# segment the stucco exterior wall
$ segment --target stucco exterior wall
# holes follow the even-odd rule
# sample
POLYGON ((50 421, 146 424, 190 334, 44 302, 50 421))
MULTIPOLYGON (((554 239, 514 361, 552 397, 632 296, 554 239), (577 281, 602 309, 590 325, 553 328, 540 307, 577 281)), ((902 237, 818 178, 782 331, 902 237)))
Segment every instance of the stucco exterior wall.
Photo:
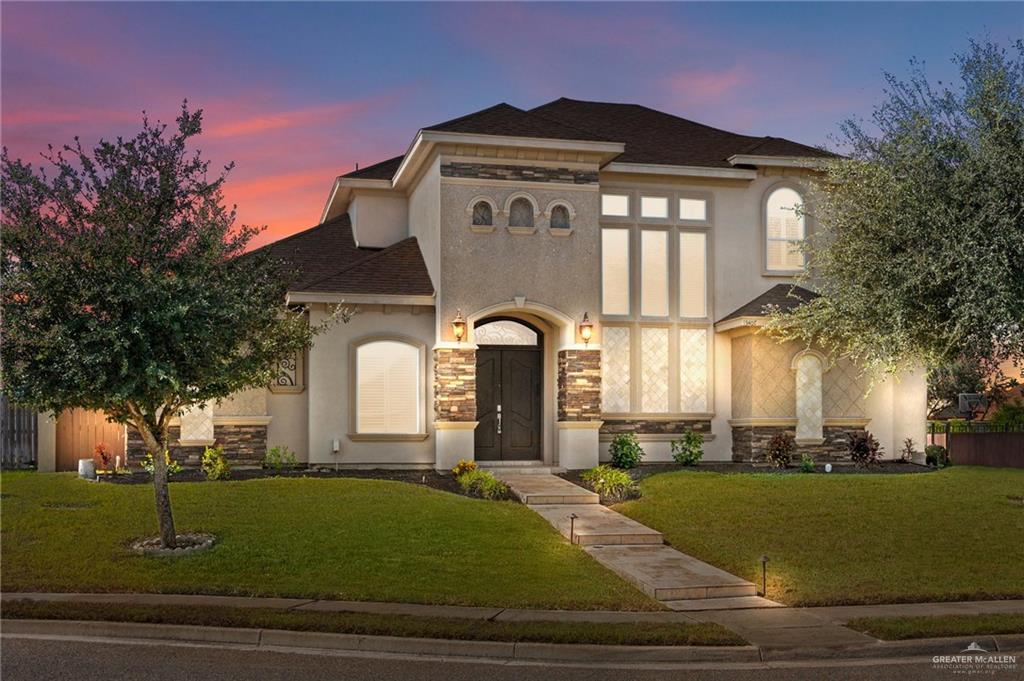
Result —
MULTIPOLYGON (((467 316, 481 309, 509 301, 518 296, 553 307, 577 321, 588 311, 593 316, 599 305, 600 275, 598 214, 599 194, 594 185, 585 186, 532 183, 508 185, 502 183, 470 182, 445 178, 441 183, 441 227, 439 321, 450 320, 460 308, 467 316), (476 233, 470 229, 471 216, 467 209, 473 197, 487 196, 502 208, 510 195, 519 192, 528 193, 543 211, 552 200, 568 201, 575 213, 571 234, 557 237, 548 231, 548 219, 541 215, 535 217, 536 232, 532 234, 509 234, 507 214, 494 215, 494 232, 476 233)), ((440 322, 441 340, 452 341, 450 325, 440 322)))
POLYGON ((408 235, 416 237, 432 282, 439 298, 443 293, 440 288, 441 257, 440 259, 441 245, 440 227, 441 223, 439 160, 435 158, 424 171, 408 198, 408 235))
POLYGON ((404 239, 408 234, 409 210, 409 201, 400 194, 377 192, 369 190, 357 191, 349 207, 349 212, 356 244, 360 247, 380 248, 388 246, 404 239))
MULTIPOLYGON (((429 349, 434 343, 434 313, 429 307, 359 305, 356 314, 349 323, 336 325, 316 338, 308 356, 308 398, 309 402, 308 441, 309 463, 313 465, 368 466, 407 466, 430 467, 434 466, 433 396, 429 377, 433 376, 433 358, 429 349), (356 429, 350 422, 352 401, 350 366, 350 351, 353 341, 375 335, 403 335, 421 342, 427 349, 424 355, 426 383, 422 386, 427 416, 424 420, 425 439, 413 441, 355 441, 348 436, 356 429), (340 450, 336 456, 332 451, 332 441, 339 440, 340 450)), ((312 305, 310 311, 310 323, 316 325, 324 319, 327 312, 323 305, 312 305)))

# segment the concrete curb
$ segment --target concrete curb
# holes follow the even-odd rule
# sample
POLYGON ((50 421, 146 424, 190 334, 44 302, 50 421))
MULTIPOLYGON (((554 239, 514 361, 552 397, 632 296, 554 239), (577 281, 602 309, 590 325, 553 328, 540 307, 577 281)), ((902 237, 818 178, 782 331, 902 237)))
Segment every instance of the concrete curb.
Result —
POLYGON ((461 657, 493 660, 601 664, 695 663, 700 662, 754 663, 811 660, 855 660, 918 657, 959 653, 973 641, 991 652, 1024 651, 1024 635, 961 637, 873 643, 868 645, 830 648, 806 648, 760 649, 754 646, 636 646, 586 645, 488 641, 469 641, 276 630, 89 621, 3 619, 3 635, 36 636, 158 641, 185 643, 230 644, 266 649, 319 650, 398 654, 437 657, 461 657))

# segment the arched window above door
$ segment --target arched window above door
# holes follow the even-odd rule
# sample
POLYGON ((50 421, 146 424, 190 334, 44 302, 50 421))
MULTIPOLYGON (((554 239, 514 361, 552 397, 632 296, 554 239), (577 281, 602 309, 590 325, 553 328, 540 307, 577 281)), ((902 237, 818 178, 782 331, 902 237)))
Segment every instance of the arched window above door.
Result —
POLYGON ((538 345, 538 335, 536 331, 523 323, 509 319, 501 319, 483 323, 475 328, 475 341, 477 345, 513 345, 534 346, 538 345))

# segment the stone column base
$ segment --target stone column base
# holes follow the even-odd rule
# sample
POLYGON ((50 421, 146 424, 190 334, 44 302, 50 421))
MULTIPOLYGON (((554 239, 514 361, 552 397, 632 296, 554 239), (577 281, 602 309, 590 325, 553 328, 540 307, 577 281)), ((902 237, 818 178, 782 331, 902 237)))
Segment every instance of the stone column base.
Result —
POLYGON ((443 473, 453 469, 460 459, 470 461, 475 460, 475 429, 479 422, 475 421, 434 421, 436 439, 435 450, 435 469, 443 473))
POLYGON ((561 421, 557 423, 558 435, 559 466, 572 470, 586 470, 597 466, 599 458, 599 432, 603 421, 561 421))

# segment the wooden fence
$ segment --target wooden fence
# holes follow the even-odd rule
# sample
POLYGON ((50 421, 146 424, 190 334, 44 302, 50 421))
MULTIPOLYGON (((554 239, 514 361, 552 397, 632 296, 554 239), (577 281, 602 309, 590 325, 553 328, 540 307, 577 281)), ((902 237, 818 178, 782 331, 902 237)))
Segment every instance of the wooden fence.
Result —
POLYGON ((970 422, 949 421, 945 422, 930 422, 928 428, 929 444, 938 444, 946 447, 952 462, 957 465, 976 465, 980 466, 1024 468, 1024 434, 1021 430, 999 426, 986 422, 970 422))
POLYGON ((0 394, 0 465, 3 469, 18 468, 31 468, 36 466, 38 446, 38 421, 36 412, 10 403, 6 395, 0 394))

